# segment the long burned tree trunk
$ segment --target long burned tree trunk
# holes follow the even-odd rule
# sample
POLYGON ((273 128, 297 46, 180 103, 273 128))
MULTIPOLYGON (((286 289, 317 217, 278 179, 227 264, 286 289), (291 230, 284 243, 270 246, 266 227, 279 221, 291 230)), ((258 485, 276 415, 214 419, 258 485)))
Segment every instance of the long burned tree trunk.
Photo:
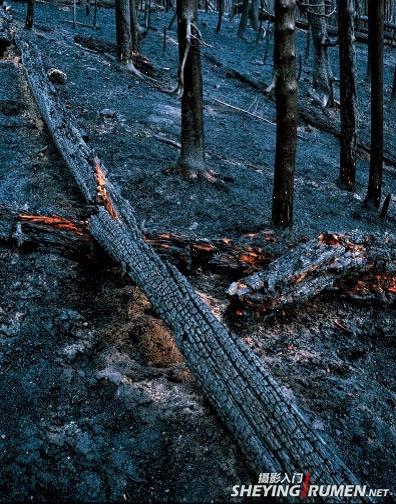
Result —
POLYGON ((328 55, 328 37, 326 17, 326 7, 323 0, 311 0, 309 10, 309 22, 311 29, 314 50, 313 67, 313 88, 320 102, 324 107, 333 106, 334 99, 333 86, 333 76, 331 66, 328 55))
POLYGON ((35 0, 28 0, 27 5, 27 10, 25 24, 25 28, 27 29, 31 29, 33 26, 34 12, 35 4, 35 0))
POLYGON ((182 94, 181 105, 181 150, 177 165, 186 175, 194 177, 205 170, 204 132, 203 115, 203 90, 200 49, 200 37, 197 25, 197 0, 177 0, 178 32, 180 67, 180 86, 182 94))
POLYGON ((356 78, 356 63, 354 43, 354 0, 338 0, 338 19, 339 41, 340 71, 340 115, 341 119, 340 152, 340 184, 346 189, 354 191, 356 171, 357 143, 357 101, 356 78))
POLYGON ((124 62, 128 62, 132 61, 132 44, 130 22, 130 17, 129 0, 116 0, 115 3, 116 27, 116 31, 118 55, 120 61, 124 62))
POLYGON ((369 15, 370 21, 369 28, 371 31, 370 40, 372 61, 371 68, 371 148, 370 169, 368 189, 366 200, 368 206, 379 208, 381 200, 381 194, 383 163, 384 139, 383 112, 384 92, 383 93, 384 77, 384 64, 383 60, 384 52, 384 14, 385 0, 369 0, 369 15))
MULTIPOLYGON (((296 472, 314 471, 313 480, 329 484, 357 484, 356 478, 330 450, 290 398, 285 395, 260 358, 237 336, 229 331, 209 310, 186 279, 173 267, 164 263, 144 241, 131 206, 104 176, 104 167, 84 141, 65 108, 61 105, 54 89, 49 83, 37 48, 28 32, 22 32, 16 39, 28 80, 44 119, 68 166, 86 199, 92 206, 93 212, 87 223, 90 232, 116 260, 123 264, 124 269, 148 297, 157 312, 173 331, 176 341, 192 371, 218 413, 234 435, 255 471, 296 472)), ((343 500, 335 498, 334 502, 343 500)))
POLYGON ((272 221, 275 226, 284 228, 292 226, 293 212, 294 173, 297 140, 297 124, 298 120, 297 105, 296 55, 295 42, 295 20, 296 0, 277 0, 275 7, 276 20, 275 25, 275 52, 276 83, 275 87, 277 118, 276 149, 272 211, 272 221))

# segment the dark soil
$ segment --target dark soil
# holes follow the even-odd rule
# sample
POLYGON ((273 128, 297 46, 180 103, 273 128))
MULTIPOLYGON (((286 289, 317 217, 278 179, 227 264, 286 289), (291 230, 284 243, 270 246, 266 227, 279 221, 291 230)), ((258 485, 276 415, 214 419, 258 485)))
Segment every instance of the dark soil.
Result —
MULTIPOLYGON (((0 304, 0 500, 186 502, 228 502, 231 486, 255 481, 234 442, 202 396, 165 326, 153 315, 149 303, 110 260, 97 263, 77 262, 55 254, 25 253, 3 245, 1 274, 3 287, 0 304)), ((236 24, 224 27, 221 35, 214 35, 216 15, 201 13, 204 40, 212 46, 204 50, 205 109, 208 167, 232 179, 223 189, 205 182, 188 181, 163 170, 176 164, 178 149, 159 140, 157 135, 178 141, 180 105, 176 98, 159 90, 173 85, 177 69, 177 47, 170 39, 162 56, 162 27, 168 23, 172 14, 152 13, 152 27, 141 46, 155 70, 156 82, 136 78, 105 54, 88 51, 74 42, 74 36, 91 34, 102 42, 114 43, 114 12, 108 8, 99 11, 100 30, 74 29, 63 21, 71 18, 70 8, 37 3, 37 34, 46 67, 59 68, 69 76, 65 85, 57 87, 63 100, 68 103, 80 126, 109 169, 109 176, 133 205, 145 230, 162 230, 198 238, 235 237, 269 227, 275 135, 275 126, 218 104, 215 98, 275 121, 275 107, 270 99, 226 74, 229 67, 269 84, 273 67, 261 64, 264 45, 236 39, 236 24)), ((310 418, 313 425, 357 475, 373 487, 394 488, 396 440, 395 324, 394 307, 342 301, 328 294, 303 307, 296 307, 265 321, 242 320, 236 327, 246 342, 256 350, 310 418), (348 329, 340 332, 339 322, 348 329)), ((1 83, 0 116, 0 203, 79 218, 88 212, 35 107, 18 64, 5 59, 0 61, 1 83)), ((284 249, 323 230, 395 232, 396 207, 393 201, 386 222, 362 209, 368 175, 368 160, 359 160, 357 189, 354 195, 337 188, 338 142, 333 136, 301 123, 296 178, 295 231, 274 236, 284 249)), ((231 281, 227 276, 200 271, 189 278, 221 315, 227 305, 224 290, 231 281)), ((369 90, 359 84, 361 123, 366 128, 369 90)), ((384 193, 396 193, 395 167, 385 169, 384 193)), ((396 54, 386 49, 386 82, 391 85, 396 54)), ((394 115, 386 111, 387 142, 395 142, 394 115)), ((364 79, 366 47, 358 46, 359 77, 364 79)), ((309 65, 304 65, 300 94, 308 92, 309 65)), ((22 17, 26 5, 15 3, 12 8, 22 17)), ((302 53, 306 34, 299 32, 299 46, 302 53)), ((332 50, 335 75, 337 52, 332 50)))

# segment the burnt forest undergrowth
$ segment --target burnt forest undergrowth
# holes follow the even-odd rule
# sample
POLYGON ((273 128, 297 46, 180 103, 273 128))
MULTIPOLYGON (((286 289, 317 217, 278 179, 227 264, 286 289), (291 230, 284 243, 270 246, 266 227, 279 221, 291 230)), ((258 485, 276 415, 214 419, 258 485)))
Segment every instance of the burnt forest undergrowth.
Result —
MULTIPOLYGON (((0 500, 63 500, 76 501, 227 502, 232 485, 256 482, 238 449, 197 386, 164 324, 156 317, 146 299, 108 258, 78 261, 47 251, 23 252, 6 245, 1 246, 0 361, 0 454, 0 500)), ((177 73, 176 25, 169 32, 165 54, 161 28, 169 23, 173 13, 151 12, 151 28, 142 42, 141 51, 153 67, 155 81, 137 78, 115 61, 114 11, 101 8, 98 15, 100 30, 71 27, 72 9, 66 5, 36 4, 35 29, 46 68, 58 68, 67 74, 67 82, 56 87, 88 140, 109 167, 109 176, 135 208, 143 229, 149 233, 173 233, 191 239, 211 240, 223 237, 235 240, 258 233, 256 242, 275 257, 323 231, 395 232, 396 204, 392 201, 386 221, 362 209, 369 171, 367 155, 359 155, 355 193, 338 188, 339 143, 336 137, 300 120, 295 185, 295 224, 293 232, 273 232, 270 227, 275 137, 275 106, 272 99, 235 76, 243 73, 263 88, 271 83, 273 39, 269 43, 267 63, 262 65, 265 40, 256 45, 254 32, 248 33, 248 42, 236 37, 237 23, 223 22, 222 33, 215 35, 216 14, 199 12, 203 39, 209 46, 202 49, 205 108, 205 131, 208 166, 225 177, 226 185, 219 187, 207 182, 186 180, 166 170, 175 165, 178 155, 180 101, 160 89, 173 87, 177 73), (83 41, 90 35, 104 50, 95 51, 83 41), (224 105, 220 101, 262 117, 265 121, 224 105)), ((244 272, 229 275, 220 268, 181 268, 218 316, 231 325, 263 359, 289 395, 294 397, 322 437, 331 439, 346 464, 370 486, 394 490, 396 439, 394 417, 396 394, 394 367, 396 358, 394 305, 353 301, 325 293, 309 303, 282 311, 267 320, 247 316, 228 321, 225 289, 244 272)), ((0 60, 2 104, 14 104, 0 108, 0 203, 21 209, 82 219, 89 213, 35 106, 20 68, 10 60, 0 60)), ((364 83, 367 46, 358 44, 359 122, 365 132, 369 123, 369 87, 364 83)), ((385 47, 385 99, 388 103, 396 58, 395 49, 385 47)), ((385 108, 385 141, 390 150, 396 142, 395 113, 385 108)), ((383 194, 396 194, 396 166, 385 166, 383 194)), ((310 84, 310 60, 302 66, 299 94, 306 97, 310 84)), ((17 17, 23 20, 26 4, 11 3, 17 17)), ((297 32, 299 54, 304 54, 306 32, 297 32)), ((330 50, 334 74, 338 75, 336 47, 330 50)), ((85 19, 80 5, 79 20, 85 19)))

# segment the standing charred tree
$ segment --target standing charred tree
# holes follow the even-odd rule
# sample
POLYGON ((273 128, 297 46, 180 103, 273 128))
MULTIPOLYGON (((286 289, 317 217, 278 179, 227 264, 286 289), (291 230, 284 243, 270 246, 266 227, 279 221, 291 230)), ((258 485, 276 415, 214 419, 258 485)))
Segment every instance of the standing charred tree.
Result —
POLYGON ((177 0, 178 34, 180 67, 179 90, 181 97, 181 151, 177 165, 181 170, 183 174, 194 178, 205 172, 204 132, 203 117, 203 89, 200 50, 200 33, 197 26, 197 0, 177 0))
POLYGON ((35 4, 35 0, 28 0, 27 6, 27 10, 25 24, 25 28, 27 29, 31 29, 33 26, 34 12, 35 4))
POLYGON ((130 0, 129 4, 130 12, 131 40, 132 38, 132 52, 136 54, 139 54, 139 28, 137 16, 136 4, 136 0, 130 0))
POLYGON ((357 102, 356 79, 356 60, 354 44, 354 0, 338 0, 338 25, 340 68, 340 108, 341 124, 340 147, 340 182, 343 187, 348 190, 354 191, 356 170, 357 144, 357 102))
POLYGON ((333 83, 333 75, 328 55, 328 48, 330 44, 327 30, 326 11, 326 6, 324 0, 311 0, 309 4, 310 6, 308 10, 309 18, 309 23, 311 30, 314 50, 313 67, 313 88, 316 93, 319 100, 323 107, 333 106, 334 102, 333 83))
POLYGON ((120 61, 128 63, 132 63, 132 45, 131 30, 130 15, 129 0, 116 0, 115 3, 116 25, 116 31, 118 55, 120 61))
POLYGON ((259 0, 243 0, 241 18, 238 30, 238 36, 245 39, 245 34, 249 19, 252 27, 256 32, 259 28, 260 24, 259 15, 260 9, 260 5, 259 0))
POLYGON ((224 13, 224 0, 218 0, 218 20, 216 29, 216 33, 219 33, 221 29, 222 20, 224 13))
POLYGON ((256 31, 258 31, 260 26, 260 18, 259 20, 260 14, 260 5, 259 0, 251 0, 251 5, 249 11, 249 16, 252 28, 256 31))
POLYGON ((276 82, 275 87, 277 119, 275 167, 272 212, 272 221, 274 226, 283 228, 292 227, 293 213, 294 173, 297 141, 297 125, 298 119, 297 100, 296 60, 295 37, 295 22, 296 0, 276 0, 275 7, 275 49, 274 53, 276 73, 276 82))
POLYGON ((238 37, 243 38, 245 38, 245 34, 247 26, 249 14, 249 0, 243 0, 241 17, 239 26, 238 31, 238 37))
POLYGON ((395 67, 394 74, 394 78, 393 83, 391 96, 390 103, 391 108, 396 108, 396 65, 395 67))
POLYGON ((371 148, 370 169, 368 189, 366 200, 366 204, 372 207, 379 208, 381 200, 381 194, 383 163, 383 145, 384 141, 383 112, 384 92, 383 94, 384 76, 384 64, 383 60, 384 52, 384 22, 385 0, 369 0, 369 17, 370 21, 369 28, 371 31, 370 39, 371 51, 371 148))

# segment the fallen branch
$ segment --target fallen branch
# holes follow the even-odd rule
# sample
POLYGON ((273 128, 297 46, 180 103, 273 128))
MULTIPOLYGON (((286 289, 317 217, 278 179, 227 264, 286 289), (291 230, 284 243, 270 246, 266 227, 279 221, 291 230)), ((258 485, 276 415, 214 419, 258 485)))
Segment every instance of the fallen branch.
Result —
POLYGON ((292 251, 271 263, 267 270, 256 273, 232 284, 228 290, 234 304, 246 306, 262 314, 271 314, 283 307, 289 305, 306 302, 325 290, 336 289, 356 297, 364 298, 365 293, 374 294, 383 301, 390 302, 396 300, 396 240, 395 236, 367 235, 358 232, 349 234, 322 234, 317 238, 299 246, 292 251))
MULTIPOLYGON (((317 103, 312 103, 309 98, 299 97, 299 119, 314 127, 331 134, 337 138, 341 138, 339 114, 334 115, 327 109, 318 106, 317 103)), ((270 87, 248 75, 242 73, 232 68, 224 67, 222 71, 228 76, 250 86, 255 89, 260 91, 270 99, 275 100, 270 87)), ((370 154, 371 149, 369 132, 360 129, 357 144, 360 154, 366 156, 370 154)), ((384 145, 384 162, 393 167, 396 167, 396 160, 395 149, 393 145, 384 145)), ((206 55, 208 60, 219 67, 223 66, 212 53, 206 55)), ((247 112, 240 108, 239 112, 247 112)), ((396 173, 392 168, 391 173, 396 173)), ((299 138, 306 139, 306 138, 299 136, 299 138)), ((255 118, 262 118, 260 116, 255 118)))
MULTIPOLYGON (((48 82, 39 51, 35 45, 31 33, 19 32, 16 37, 27 79, 46 123, 65 161, 86 199, 95 208, 88 221, 88 230, 111 256, 118 262, 147 296, 156 312, 172 329, 177 345, 182 352, 190 368, 217 412, 234 435, 254 470, 258 471, 295 472, 314 471, 313 480, 334 484, 358 483, 356 479, 316 433, 291 399, 284 394, 282 388, 274 379, 260 358, 239 338, 222 325, 197 295, 194 289, 175 267, 165 263, 161 259, 145 241, 137 223, 133 209, 106 178, 104 184, 116 215, 111 216, 102 201, 96 199, 95 163, 96 155, 85 143, 67 112, 60 102, 52 85, 48 82)), ((102 163, 101 168, 105 177, 105 169, 102 163)))
POLYGON ((60 254, 73 259, 91 258, 97 253, 97 247, 86 228, 86 223, 78 222, 58 216, 45 216, 26 212, 13 209, 0 205, 0 240, 18 246, 19 249, 42 250, 60 253, 60 254))
POLYGON ((226 107, 242 113, 250 116, 254 118, 276 127, 275 123, 257 114, 253 113, 250 112, 246 110, 235 106, 231 104, 227 103, 215 98, 212 98, 214 102, 218 103, 226 107))
MULTIPOLYGON (((272 234, 264 232, 243 236, 238 241, 227 238, 221 238, 210 241, 194 239, 171 233, 145 233, 143 237, 146 243, 150 244, 160 255, 168 259, 180 269, 191 274, 198 269, 224 273, 234 276, 249 273, 262 269, 278 256, 278 245, 274 243, 272 234)), ((57 215, 45 215, 17 210, 0 205, 0 240, 14 244, 23 249, 34 250, 44 250, 59 253, 67 257, 79 260, 95 257, 98 253, 98 248, 95 241, 88 231, 86 221, 77 221, 57 215)), ((111 204, 107 203, 108 212, 113 217, 115 211, 111 204)))

